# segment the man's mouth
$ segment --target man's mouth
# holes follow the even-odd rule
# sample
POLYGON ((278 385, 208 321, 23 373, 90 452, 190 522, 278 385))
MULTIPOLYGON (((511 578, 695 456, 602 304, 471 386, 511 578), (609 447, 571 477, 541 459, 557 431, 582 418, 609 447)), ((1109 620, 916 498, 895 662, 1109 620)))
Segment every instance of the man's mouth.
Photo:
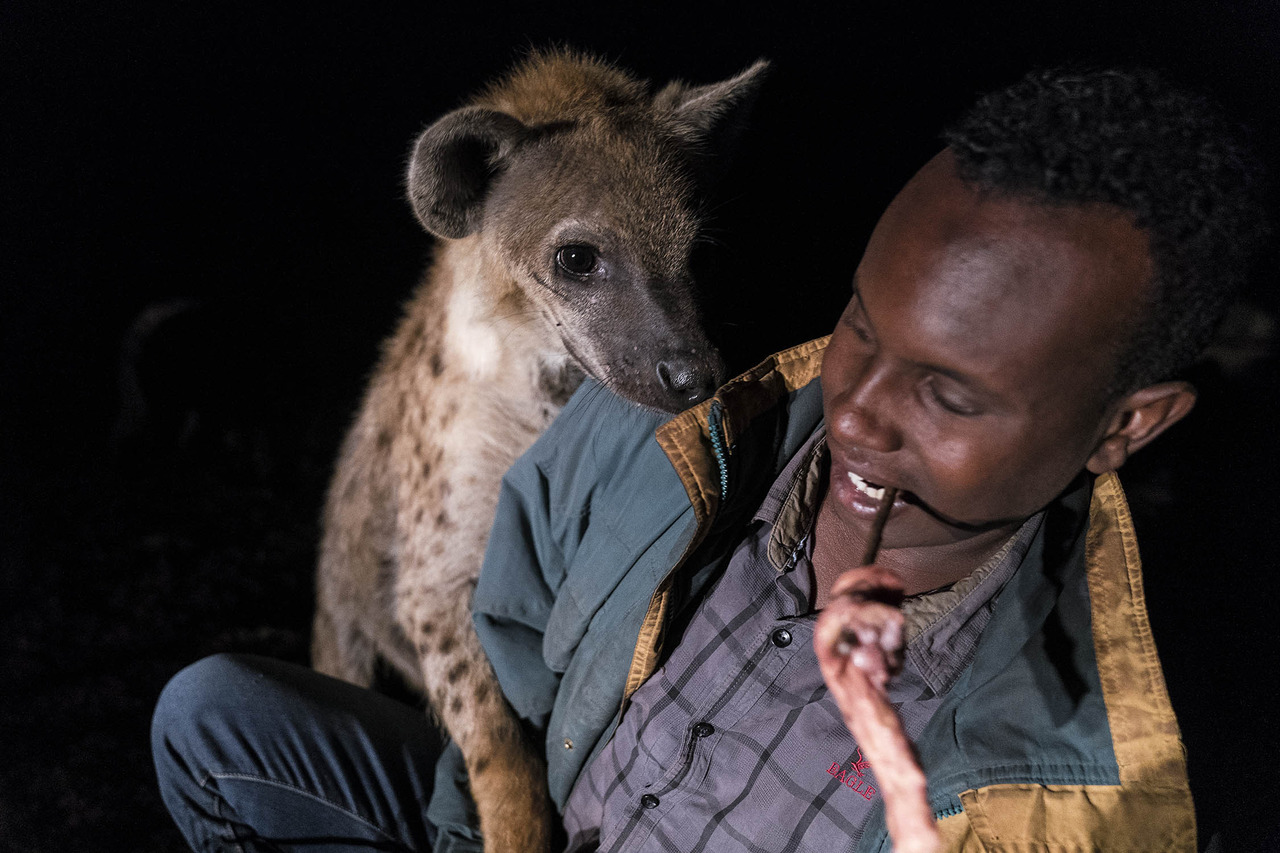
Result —
MULTIPOLYGON (((980 531, 992 525, 967 523, 942 514, 923 502, 912 492, 899 488, 894 500, 895 511, 905 505, 913 506, 950 526, 965 530, 980 531)), ((877 504, 884 498, 886 487, 867 480, 851 471, 846 471, 849 480, 857 492, 867 497, 871 503, 877 504)))
POLYGON ((885 492, 885 487, 877 485, 868 481, 851 471, 847 472, 850 480, 856 489, 863 494, 877 502, 883 499, 885 492))

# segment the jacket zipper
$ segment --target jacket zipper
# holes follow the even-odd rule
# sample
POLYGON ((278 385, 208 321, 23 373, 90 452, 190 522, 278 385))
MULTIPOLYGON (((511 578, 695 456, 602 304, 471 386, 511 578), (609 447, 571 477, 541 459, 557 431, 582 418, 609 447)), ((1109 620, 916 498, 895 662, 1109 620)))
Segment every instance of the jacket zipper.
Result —
POLYGON ((720 495, 722 501, 727 499, 729 486, 727 457, 729 452, 725 438, 723 422, 724 408, 719 399, 713 399, 708 414, 708 430, 712 446, 713 454, 717 463, 719 477, 720 495))

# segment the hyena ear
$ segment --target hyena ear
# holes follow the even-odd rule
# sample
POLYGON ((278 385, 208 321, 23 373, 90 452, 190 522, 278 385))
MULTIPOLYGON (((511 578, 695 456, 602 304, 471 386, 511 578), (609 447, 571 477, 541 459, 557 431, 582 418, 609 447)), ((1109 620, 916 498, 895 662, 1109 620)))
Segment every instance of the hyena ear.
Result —
POLYGON ((717 169, 716 178, 736 149, 770 65, 767 60, 760 59, 738 75, 720 82, 701 86, 690 86, 677 82, 669 84, 655 96, 655 108, 669 110, 676 129, 704 155, 704 163, 717 169))
POLYGON ((440 237, 459 238, 475 232, 481 225, 484 201, 495 176, 502 171, 527 130, 520 121, 502 112, 478 107, 465 107, 446 114, 431 125, 421 134, 415 144, 407 175, 408 197, 418 219, 428 231, 440 237))

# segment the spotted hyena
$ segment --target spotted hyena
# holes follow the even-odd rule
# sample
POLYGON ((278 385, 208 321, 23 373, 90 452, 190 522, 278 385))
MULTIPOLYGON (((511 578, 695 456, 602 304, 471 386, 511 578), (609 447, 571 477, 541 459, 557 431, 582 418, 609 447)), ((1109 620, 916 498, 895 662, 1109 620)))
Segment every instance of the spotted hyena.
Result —
POLYGON ((474 633, 468 611, 504 471, 547 426, 587 373, 638 405, 674 412, 707 397, 723 378, 721 358, 701 328, 690 267, 690 254, 700 238, 705 187, 740 132, 764 72, 763 62, 723 82, 701 86, 673 83, 657 90, 600 60, 560 51, 536 54, 471 102, 432 123, 415 143, 407 178, 410 204, 426 230, 443 239, 395 334, 388 340, 357 417, 342 447, 327 501, 318 573, 312 662, 321 671, 367 686, 380 656, 420 689, 464 755, 488 851, 538 851, 547 847, 550 824, 541 746, 526 744, 474 633))

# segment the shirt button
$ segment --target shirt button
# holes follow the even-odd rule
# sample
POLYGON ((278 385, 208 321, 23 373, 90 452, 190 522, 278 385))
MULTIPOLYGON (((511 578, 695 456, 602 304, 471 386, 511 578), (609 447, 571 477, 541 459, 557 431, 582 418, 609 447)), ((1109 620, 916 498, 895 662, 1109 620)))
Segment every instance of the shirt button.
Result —
POLYGON ((697 738, 704 738, 713 734, 715 730, 713 725, 706 722, 699 722, 694 726, 692 731, 694 736, 697 738))
POLYGON ((792 635, 790 631, 784 628, 779 628, 774 631, 771 636, 771 640, 776 647, 783 648, 789 645, 792 641, 792 635))
POLYGON ((646 794, 641 797, 640 804, 647 809, 652 809, 658 807, 660 803, 659 798, 651 794, 646 794))

